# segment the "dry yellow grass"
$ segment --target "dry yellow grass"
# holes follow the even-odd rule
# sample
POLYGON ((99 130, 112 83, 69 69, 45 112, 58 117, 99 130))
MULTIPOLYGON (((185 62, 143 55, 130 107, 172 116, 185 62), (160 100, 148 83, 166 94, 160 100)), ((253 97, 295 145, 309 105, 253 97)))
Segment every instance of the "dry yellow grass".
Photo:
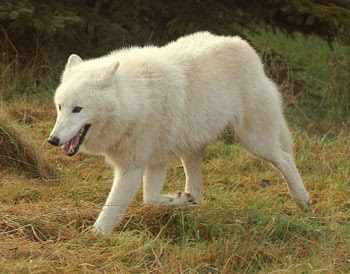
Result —
MULTIPOLYGON (((108 193, 113 173, 101 157, 88 157, 81 154, 69 159, 64 157, 62 151, 45 144, 45 140, 54 122, 55 115, 49 106, 35 107, 27 103, 19 109, 19 103, 7 104, 8 111, 22 124, 25 134, 35 135, 37 139, 30 144, 40 151, 47 162, 57 167, 58 177, 46 180, 49 184, 37 178, 29 178, 16 171, 7 168, 0 171, 0 205, 2 213, 0 217, 0 272, 9 273, 228 273, 238 272, 247 273, 337 273, 350 271, 350 183, 350 141, 348 133, 344 130, 336 137, 322 139, 295 128, 296 152, 297 163, 314 202, 313 211, 309 213, 301 213, 291 199, 281 175, 268 164, 252 157, 243 149, 236 145, 219 141, 209 146, 203 161, 205 193, 199 206, 191 209, 141 206, 141 192, 130 207, 122 223, 109 238, 91 233, 90 229, 108 193), (258 184, 262 178, 271 181, 271 187, 263 188, 258 184)), ((167 191, 175 191, 183 186, 184 174, 179 162, 175 162, 169 169, 167 191)))
MULTIPOLYGON (((1 169, 10 168, 15 169, 29 176, 39 177, 42 179, 46 179, 55 175, 55 168, 47 162, 42 156, 41 148, 39 148, 37 144, 35 145, 37 137, 34 134, 20 130, 18 124, 13 123, 13 118, 2 108, 0 111, 0 165, 1 169)), ((30 124, 33 122, 33 115, 28 115, 26 111, 19 121, 23 121, 23 123, 30 124)), ((17 113, 21 110, 16 108, 11 111, 17 113)))

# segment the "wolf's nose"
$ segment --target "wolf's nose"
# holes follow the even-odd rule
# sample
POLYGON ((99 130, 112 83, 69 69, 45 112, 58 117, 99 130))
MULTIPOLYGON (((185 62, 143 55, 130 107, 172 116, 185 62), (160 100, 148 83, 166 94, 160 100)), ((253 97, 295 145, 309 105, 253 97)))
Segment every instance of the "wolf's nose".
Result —
POLYGON ((58 146, 59 144, 59 138, 55 137, 49 137, 49 139, 47 140, 51 145, 58 146))

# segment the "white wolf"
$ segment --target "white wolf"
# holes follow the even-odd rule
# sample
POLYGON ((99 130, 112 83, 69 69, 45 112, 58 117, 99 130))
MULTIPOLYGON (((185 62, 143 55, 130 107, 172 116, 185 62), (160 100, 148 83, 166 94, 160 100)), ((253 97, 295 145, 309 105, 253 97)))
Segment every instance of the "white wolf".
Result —
POLYGON ((289 190, 293 198, 302 209, 307 210, 311 202, 294 162, 292 138, 282 112, 281 97, 275 85, 264 73, 262 62, 251 46, 239 37, 216 36, 207 32, 200 32, 180 38, 162 47, 148 46, 142 48, 136 47, 115 51, 103 57, 83 61, 78 55, 71 55, 68 60, 60 84, 55 93, 55 102, 57 109, 57 120, 48 141, 55 146, 63 145, 64 152, 70 157, 79 151, 103 155, 116 170, 113 185, 103 209, 94 225, 94 231, 109 234, 122 217, 129 203, 134 197, 140 186, 143 176, 143 198, 145 203, 171 205, 189 205, 198 203, 202 194, 201 165, 201 158, 206 145, 214 140, 227 126, 233 131, 238 141, 253 154, 271 163, 282 172, 288 184, 289 190), (185 191, 172 195, 162 195, 161 191, 166 177, 167 164, 176 157, 180 157, 186 176, 185 191))

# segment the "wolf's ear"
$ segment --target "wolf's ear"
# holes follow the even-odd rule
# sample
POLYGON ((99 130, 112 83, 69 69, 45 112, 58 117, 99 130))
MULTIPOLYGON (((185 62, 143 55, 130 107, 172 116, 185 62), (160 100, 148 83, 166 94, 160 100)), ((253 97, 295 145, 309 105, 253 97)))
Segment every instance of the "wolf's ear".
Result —
POLYGON ((78 55, 74 54, 72 54, 68 59, 65 69, 70 68, 83 62, 83 61, 78 55))
POLYGON ((110 64, 106 70, 106 76, 109 77, 113 76, 115 74, 119 67, 120 63, 119 61, 115 61, 111 64, 110 64))

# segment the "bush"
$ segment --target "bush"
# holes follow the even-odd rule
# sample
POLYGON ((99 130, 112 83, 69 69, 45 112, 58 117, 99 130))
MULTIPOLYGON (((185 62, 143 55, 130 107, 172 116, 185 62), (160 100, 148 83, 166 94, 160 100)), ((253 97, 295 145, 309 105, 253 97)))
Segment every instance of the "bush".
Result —
POLYGON ((67 54, 74 52, 80 53, 84 52, 88 55, 104 53, 109 50, 129 44, 142 44, 150 42, 160 44, 184 34, 200 30, 209 30, 219 34, 241 34, 243 30, 255 31, 263 26, 267 26, 280 29, 291 34, 296 31, 306 34, 316 34, 330 41, 342 37, 344 41, 349 42, 350 5, 338 0, 327 1, 317 0, 306 1, 302 0, 275 0, 261 1, 225 0, 221 1, 203 0, 177 1, 155 0, 133 1, 103 0, 94 1, 88 0, 72 1, 64 0, 60 1, 46 0, 9 0, 0 4, 0 19, 2 36, 2 47, 16 54, 37 54, 43 47, 48 54, 59 51, 67 54))

